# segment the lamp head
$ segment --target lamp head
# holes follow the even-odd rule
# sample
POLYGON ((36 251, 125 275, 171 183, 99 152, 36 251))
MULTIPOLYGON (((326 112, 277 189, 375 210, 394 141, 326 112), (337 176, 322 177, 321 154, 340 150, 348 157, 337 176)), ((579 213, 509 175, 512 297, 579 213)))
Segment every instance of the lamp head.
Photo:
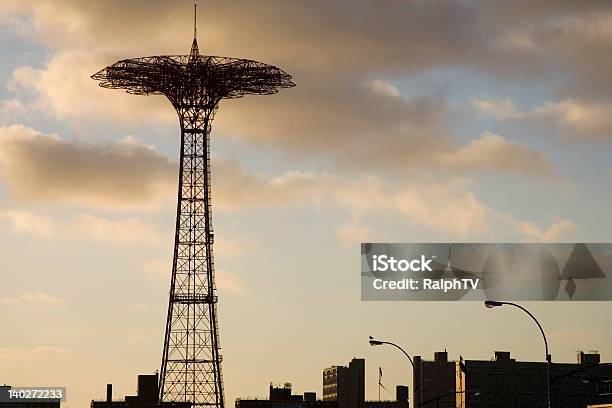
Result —
POLYGON ((371 336, 369 336, 369 344, 372 346, 382 345, 383 343, 383 342, 376 340, 371 336))

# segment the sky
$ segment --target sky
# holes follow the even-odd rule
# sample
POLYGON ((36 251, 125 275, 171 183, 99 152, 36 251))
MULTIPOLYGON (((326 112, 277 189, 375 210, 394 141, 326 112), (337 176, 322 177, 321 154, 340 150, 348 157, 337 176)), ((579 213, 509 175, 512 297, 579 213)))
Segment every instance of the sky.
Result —
MULTIPOLYGON (((296 392, 315 391, 321 396, 322 368, 366 357, 366 397, 376 399, 378 367, 383 367, 385 386, 411 383, 410 367, 398 350, 369 347, 368 335, 401 344, 410 354, 433 358, 433 352, 447 349, 451 358, 488 359, 495 350, 508 350, 519 360, 543 360, 543 346, 539 331, 527 317, 512 309, 486 310, 480 302, 360 302, 360 242, 608 242, 612 224, 610 182, 612 175, 612 3, 604 0, 476 1, 281 0, 214 2, 200 0, 198 38, 201 54, 248 58, 272 64, 292 74, 296 86, 272 96, 253 96, 222 102, 213 124, 213 212, 223 370, 228 406, 238 397, 266 396, 268 383, 292 382, 296 392)), ((0 374, 0 384, 68 386, 67 407, 83 407, 104 395, 106 383, 113 383, 116 397, 135 393, 137 374, 152 373, 160 366, 172 258, 179 137, 177 116, 164 97, 140 97, 100 88, 89 76, 120 59, 152 55, 189 53, 192 37, 192 2, 151 0, 85 2, 73 0, 0 0, 0 374)), ((603 361, 612 361, 611 305, 604 302, 525 303, 545 327, 554 361, 575 361, 576 350, 599 350, 603 361)))

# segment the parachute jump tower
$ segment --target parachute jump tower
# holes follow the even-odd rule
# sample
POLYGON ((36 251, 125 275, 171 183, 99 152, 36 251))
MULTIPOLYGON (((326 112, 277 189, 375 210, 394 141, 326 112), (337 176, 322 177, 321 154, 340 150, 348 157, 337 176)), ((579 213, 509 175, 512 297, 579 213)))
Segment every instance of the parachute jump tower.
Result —
POLYGON ((160 401, 191 402, 197 407, 202 406, 224 408, 224 398, 219 340, 213 250, 214 237, 211 216, 210 141, 211 124, 221 99, 239 98, 248 94, 267 95, 276 93, 279 88, 294 87, 290 75, 271 65, 245 59, 199 55, 196 19, 194 12, 194 38, 189 55, 153 56, 121 60, 92 75, 102 88, 125 89, 128 93, 138 95, 165 95, 178 113, 181 134, 176 225, 168 310, 159 385, 160 401))

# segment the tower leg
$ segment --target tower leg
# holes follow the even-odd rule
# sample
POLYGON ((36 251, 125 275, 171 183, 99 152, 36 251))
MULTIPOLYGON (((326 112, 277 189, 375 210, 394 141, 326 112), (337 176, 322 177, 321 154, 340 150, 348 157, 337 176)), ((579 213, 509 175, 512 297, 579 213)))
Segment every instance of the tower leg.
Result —
POLYGON ((224 402, 221 367, 221 357, 219 350, 217 313, 216 308, 217 300, 214 276, 213 245, 214 238, 211 219, 210 173, 210 126, 216 108, 206 110, 190 107, 178 107, 181 132, 181 147, 176 227, 170 293, 160 379, 160 401, 192 402, 194 406, 211 406, 223 408, 224 402))

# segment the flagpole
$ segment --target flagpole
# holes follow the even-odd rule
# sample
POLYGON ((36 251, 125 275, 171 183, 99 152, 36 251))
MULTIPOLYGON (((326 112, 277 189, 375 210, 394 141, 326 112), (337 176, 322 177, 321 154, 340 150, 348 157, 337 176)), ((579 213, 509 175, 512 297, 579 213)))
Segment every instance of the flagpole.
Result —
POLYGON ((378 390, 378 400, 380 401, 381 395, 380 397, 381 391, 381 386, 382 374, 382 370, 380 366, 379 368, 379 373, 378 390))

